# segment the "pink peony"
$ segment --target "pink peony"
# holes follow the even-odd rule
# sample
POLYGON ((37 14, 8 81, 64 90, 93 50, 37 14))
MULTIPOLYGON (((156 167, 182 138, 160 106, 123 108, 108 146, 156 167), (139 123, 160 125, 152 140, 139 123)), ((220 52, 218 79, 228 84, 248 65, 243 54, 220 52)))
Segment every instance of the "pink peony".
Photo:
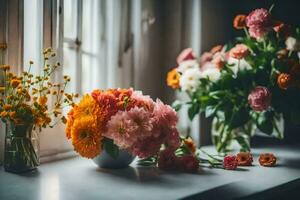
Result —
POLYGON ((119 111, 116 115, 112 116, 110 120, 107 125, 107 131, 103 135, 108 138, 113 139, 115 144, 124 149, 131 147, 137 141, 149 137, 153 128, 151 116, 152 116, 152 113, 147 111, 143 108, 135 107, 128 111, 119 111))
POLYGON ((151 97, 147 95, 143 95, 141 91, 134 91, 131 97, 134 101, 134 105, 140 107, 144 107, 146 109, 150 111, 153 111, 155 104, 151 97))
POLYGON ((154 113, 154 118, 159 125, 166 127, 172 127, 176 126, 176 125, 178 121, 177 113, 176 112, 173 108, 168 105, 164 104, 159 100, 157 100, 155 104, 154 113))
POLYGON ((192 172, 196 172, 199 168, 199 161, 192 155, 187 155, 183 156, 178 158, 178 159, 182 170, 185 171, 192 172))
POLYGON ((248 101, 251 108, 256 111, 263 111, 269 108, 271 103, 272 96, 270 92, 266 87, 259 86, 252 90, 248 97, 248 101))
POLYGON ((157 155, 160 149, 162 144, 165 140, 165 138, 160 135, 159 137, 151 136, 137 141, 130 147, 127 150, 132 153, 132 154, 137 156, 140 158, 146 158, 150 156, 157 155))
POLYGON ((223 164, 224 169, 229 170, 235 170, 237 168, 238 164, 236 157, 237 156, 232 155, 228 155, 224 157, 223 164))
POLYGON ((259 39, 263 38, 267 33, 269 30, 269 28, 267 28, 260 26, 252 26, 249 28, 249 32, 250 36, 258 40, 259 39))
POLYGON ((261 8, 262 9, 257 9, 251 12, 246 18, 246 24, 248 27, 257 26, 263 27, 267 27, 271 25, 271 15, 268 11, 268 10, 261 8))
POLYGON ((242 44, 238 44, 230 50, 229 55, 231 57, 237 59, 241 59, 245 57, 249 54, 249 49, 246 45, 242 44))
POLYGON ((195 55, 192 49, 193 48, 188 48, 186 49, 185 49, 181 52, 177 58, 177 62, 178 66, 181 62, 188 60, 193 60, 195 59, 195 55))

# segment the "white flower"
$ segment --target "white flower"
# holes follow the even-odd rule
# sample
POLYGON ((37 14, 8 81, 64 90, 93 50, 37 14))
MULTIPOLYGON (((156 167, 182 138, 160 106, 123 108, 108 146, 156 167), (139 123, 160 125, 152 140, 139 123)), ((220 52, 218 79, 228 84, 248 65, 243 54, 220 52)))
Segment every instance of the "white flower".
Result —
POLYGON ((297 42, 296 38, 292 37, 288 37, 285 42, 286 46, 286 49, 290 51, 294 51, 299 49, 299 45, 300 47, 298 40, 297 42))
POLYGON ((209 68, 205 70, 202 73, 202 77, 204 78, 208 78, 210 81, 215 82, 220 79, 221 74, 219 69, 215 68, 209 68))
POLYGON ((177 69, 178 72, 183 73, 187 70, 189 69, 193 69, 197 68, 198 70, 199 66, 199 65, 197 61, 195 60, 185 60, 187 61, 182 61, 179 65, 177 69))
POLYGON ((181 75, 180 80, 180 84, 181 88, 183 91, 192 92, 196 91, 200 84, 201 73, 199 69, 200 68, 192 68, 185 70, 185 72, 181 75))
POLYGON ((235 76, 238 72, 238 71, 249 70, 252 68, 250 64, 244 59, 240 59, 240 60, 230 57, 227 62, 230 66, 230 69, 234 72, 235 76))

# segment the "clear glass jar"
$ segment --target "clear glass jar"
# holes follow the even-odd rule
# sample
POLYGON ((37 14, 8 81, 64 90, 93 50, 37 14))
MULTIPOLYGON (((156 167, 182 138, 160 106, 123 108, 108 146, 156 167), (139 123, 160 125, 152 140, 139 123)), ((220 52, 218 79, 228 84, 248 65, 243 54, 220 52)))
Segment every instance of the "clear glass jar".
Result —
POLYGON ((12 122, 7 122, 6 125, 5 148, 4 153, 4 169, 9 172, 18 173, 24 172, 36 169, 39 164, 39 143, 38 132, 33 129, 33 124, 16 124, 12 122))

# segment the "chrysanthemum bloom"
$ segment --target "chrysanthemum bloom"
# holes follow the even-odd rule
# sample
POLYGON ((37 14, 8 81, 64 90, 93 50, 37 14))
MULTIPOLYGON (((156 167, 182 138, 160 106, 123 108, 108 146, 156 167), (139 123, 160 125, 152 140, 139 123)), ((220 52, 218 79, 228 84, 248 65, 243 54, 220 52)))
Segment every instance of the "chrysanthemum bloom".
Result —
POLYGON ((84 96, 78 104, 76 109, 74 110, 74 114, 73 114, 75 119, 79 119, 79 118, 92 116, 96 112, 100 109, 98 104, 96 102, 91 96, 87 94, 88 95, 84 95, 84 96))
POLYGON ((263 111, 269 108, 271 103, 272 96, 270 92, 266 87, 259 86, 252 90, 248 97, 248 102, 251 108, 255 111, 263 111))
POLYGON ((181 52, 177 58, 177 61, 178 65, 182 62, 188 60, 193 60, 195 59, 195 55, 192 49, 193 48, 188 48, 186 49, 185 49, 181 52))
POLYGON ((285 73, 281 73, 278 77, 277 79, 277 83, 280 88, 285 90, 289 88, 292 84, 293 83, 292 76, 289 74, 285 73))
POLYGON ((183 92, 184 91, 191 92, 195 92, 198 88, 201 82, 200 81, 201 77, 202 79, 202 75, 199 68, 192 68, 194 69, 189 69, 187 70, 181 75, 180 80, 180 86, 183 92))
POLYGON ((18 87, 21 82, 19 79, 13 79, 12 81, 11 79, 11 84, 13 88, 14 88, 18 87))
POLYGON ((257 9, 251 12, 246 18, 246 24, 248 27, 255 26, 262 26, 266 27, 271 25, 271 15, 268 11, 268 10, 261 8, 262 9, 257 9))
POLYGON ((261 166, 270 167, 274 166, 276 164, 276 160, 277 160, 275 156, 273 155, 275 154, 269 153, 263 153, 265 154, 261 154, 259 158, 259 162, 261 166))
POLYGON ((199 168, 199 161, 192 155, 186 155, 178 158, 179 164, 181 166, 181 170, 189 172, 196 172, 199 168))
POLYGON ((71 130, 71 133, 72 143, 76 152, 77 152, 82 156, 88 158, 93 158, 100 154, 101 150, 101 144, 102 136, 97 127, 97 123, 95 118, 93 117, 85 117, 75 120, 71 130))
POLYGON ((270 29, 262 26, 251 26, 249 29, 249 33, 251 37, 256 39, 259 40, 264 37, 265 37, 266 33, 267 34, 269 30, 270 29))
POLYGON ((187 148, 191 154, 195 154, 197 148, 193 140, 192 141, 192 137, 191 139, 190 137, 183 140, 184 144, 187 148))
POLYGON ((240 14, 241 15, 238 15, 234 18, 233 23, 233 27, 237 29, 242 29, 246 27, 246 17, 248 16, 244 15, 240 14))
POLYGON ((129 101, 127 106, 128 108, 128 110, 134 107, 144 108, 145 109, 149 111, 153 111, 155 106, 155 104, 151 97, 148 95, 142 95, 144 94, 140 91, 134 91, 131 96, 130 101, 129 101))
POLYGON ((238 164, 238 166, 251 166, 253 161, 253 157, 251 153, 249 152, 242 152, 238 153, 236 157, 238 164))
POLYGON ((236 59, 240 59, 239 60, 246 57, 250 52, 248 47, 246 45, 242 44, 238 44, 230 50, 229 55, 231 57, 236 59))
POLYGON ((172 70, 168 72, 167 79, 167 85, 174 89, 176 89, 180 88, 179 82, 180 78, 180 74, 177 71, 175 67, 173 70, 172 68, 172 70))
POLYGON ((223 49, 223 45, 218 45, 214 46, 212 49, 211 47, 210 53, 215 54, 218 52, 219 52, 223 49))
POLYGON ((238 164, 236 157, 237 156, 232 155, 228 155, 224 157, 223 161, 223 165, 224 169, 229 170, 235 170, 237 168, 238 164))
POLYGON ((174 150, 169 149, 165 149, 159 153, 158 160, 158 165, 159 169, 166 170, 174 170, 178 169, 178 160, 174 153, 174 150))

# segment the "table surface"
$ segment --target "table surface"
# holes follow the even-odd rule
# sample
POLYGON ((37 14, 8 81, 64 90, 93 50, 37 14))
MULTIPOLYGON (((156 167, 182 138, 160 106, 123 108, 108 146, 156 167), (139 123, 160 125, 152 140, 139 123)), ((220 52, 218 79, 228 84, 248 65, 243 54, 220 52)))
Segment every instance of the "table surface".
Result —
POLYGON ((292 146, 281 147, 257 148, 253 149, 254 161, 254 165, 250 167, 243 167, 233 171, 203 167, 196 174, 182 173, 175 173, 165 172, 155 168, 143 167, 137 167, 134 162, 129 168, 116 170, 98 169, 92 161, 77 157, 49 163, 42 164, 36 172, 29 173, 18 175, 5 172, 2 167, 0 170, 0 199, 7 200, 13 199, 32 200, 74 200, 81 199, 85 200, 102 199, 108 200, 112 199, 151 200, 162 199, 166 200, 181 199, 218 199, 249 198, 262 199, 267 195, 275 195, 281 192, 287 188, 300 188, 300 147, 292 146), (274 152, 278 158, 278 163, 276 167, 269 168, 259 166, 257 160, 258 154, 265 152, 274 152))

